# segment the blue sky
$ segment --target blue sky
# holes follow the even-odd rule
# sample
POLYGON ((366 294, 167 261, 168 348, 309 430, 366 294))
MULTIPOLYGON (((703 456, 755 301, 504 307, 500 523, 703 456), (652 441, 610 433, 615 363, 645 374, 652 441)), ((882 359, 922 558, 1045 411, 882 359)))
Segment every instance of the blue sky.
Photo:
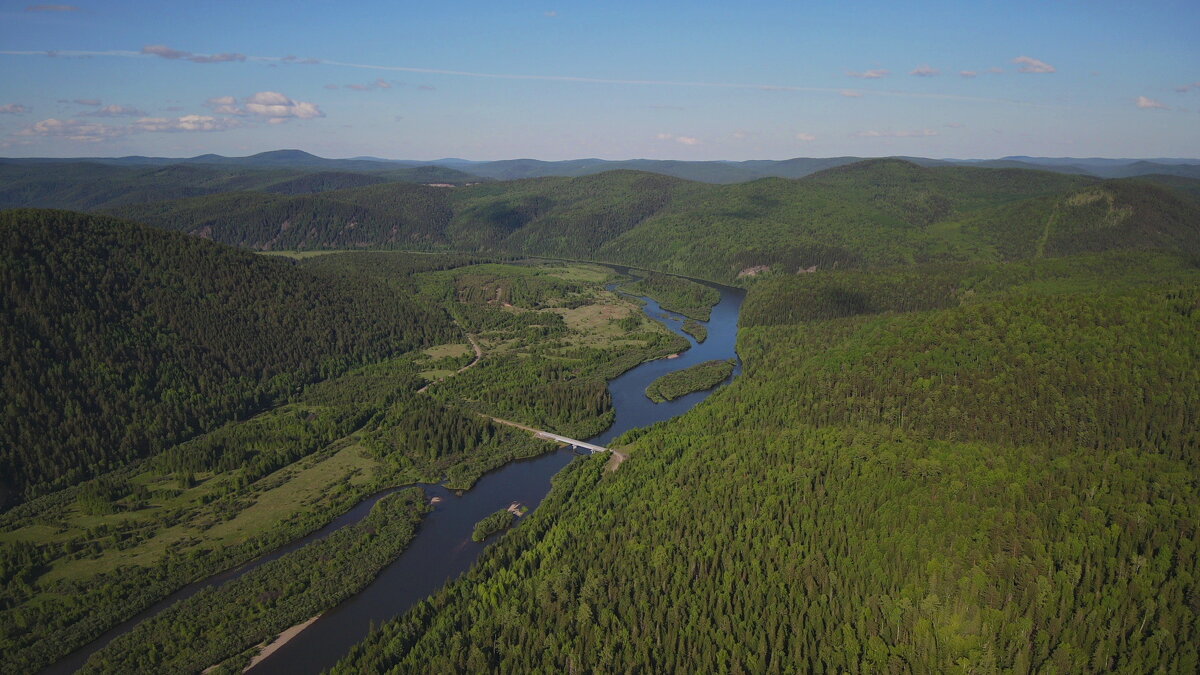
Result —
POLYGON ((893 155, 988 158, 1008 155, 1142 157, 1200 157, 1200 6, 1199 2, 861 2, 857 3, 561 2, 158 2, 81 0, 73 5, 0 2, 0 156, 239 155, 293 147, 329 157, 369 155, 393 158, 567 158, 776 159, 800 156, 893 155))

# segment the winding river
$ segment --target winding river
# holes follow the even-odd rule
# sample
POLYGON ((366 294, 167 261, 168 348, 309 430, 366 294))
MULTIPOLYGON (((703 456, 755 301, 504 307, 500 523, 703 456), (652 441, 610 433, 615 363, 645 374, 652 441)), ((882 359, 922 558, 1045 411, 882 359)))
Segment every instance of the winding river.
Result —
MULTIPOLYGON (((423 520, 410 546, 361 592, 329 610, 297 636, 251 669, 255 675, 317 673, 331 667, 374 627, 402 613, 467 570, 490 542, 476 543, 470 539, 475 522, 515 501, 535 509, 549 491, 552 477, 575 457, 573 451, 562 449, 531 459, 513 462, 482 477, 471 490, 458 494, 438 485, 422 485, 428 497, 443 498, 423 520)), ((742 371, 735 349, 738 318, 745 291, 704 282, 720 291, 721 301, 712 309, 706 342, 700 344, 681 330, 684 317, 663 309, 651 298, 642 298, 646 314, 689 340, 692 346, 676 359, 661 359, 641 364, 611 381, 609 387, 616 416, 612 427, 587 441, 603 445, 629 430, 672 418, 690 410, 712 392, 698 392, 656 405, 643 394, 647 384, 662 375, 712 359, 735 359, 734 378, 742 371)), ((239 568, 187 586, 50 667, 45 673, 70 673, 80 668, 90 655, 143 620, 206 587, 222 584, 365 516, 379 499, 400 487, 371 496, 324 528, 239 568)))

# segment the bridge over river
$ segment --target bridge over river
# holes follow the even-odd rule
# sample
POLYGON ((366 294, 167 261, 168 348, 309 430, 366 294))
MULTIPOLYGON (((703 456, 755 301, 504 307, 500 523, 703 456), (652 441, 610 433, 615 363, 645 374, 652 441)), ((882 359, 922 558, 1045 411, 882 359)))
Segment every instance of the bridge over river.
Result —
POLYGON ((566 444, 586 450, 593 454, 603 452, 611 452, 622 460, 626 458, 623 454, 609 448, 545 431, 505 419, 480 414, 484 417, 498 423, 528 431, 538 438, 566 444))

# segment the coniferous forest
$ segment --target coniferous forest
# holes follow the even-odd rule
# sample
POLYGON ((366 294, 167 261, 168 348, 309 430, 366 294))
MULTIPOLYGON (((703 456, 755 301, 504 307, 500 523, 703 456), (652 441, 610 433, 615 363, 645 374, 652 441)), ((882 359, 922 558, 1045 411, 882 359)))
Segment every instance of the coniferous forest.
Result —
POLYGON ((91 673, 238 672, 283 630, 322 615, 372 584, 440 509, 418 488, 470 492, 492 470, 557 449, 532 429, 588 440, 619 419, 609 382, 641 364, 685 352, 692 343, 642 310, 641 295, 689 318, 682 330, 707 344, 719 338, 716 280, 745 290, 735 335, 742 371, 724 357, 664 375, 637 397, 645 407, 724 383, 688 412, 606 442, 617 454, 567 457, 540 506, 518 519, 497 503, 472 520, 457 546, 487 546, 467 570, 342 654, 333 672, 1194 673, 1200 668, 1200 180, 1180 176, 1119 179, 1021 169, 933 166, 881 158, 805 175, 718 186, 634 170, 494 182, 449 169, 393 169, 354 159, 319 172, 299 167, 3 167, 6 203, 71 206, 91 213, 29 208, 0 212, 0 673, 36 672, 88 647, 78 666, 91 673), (105 646, 91 641, 146 609, 153 611, 105 646), (232 576, 171 603, 163 598, 228 571, 232 576))

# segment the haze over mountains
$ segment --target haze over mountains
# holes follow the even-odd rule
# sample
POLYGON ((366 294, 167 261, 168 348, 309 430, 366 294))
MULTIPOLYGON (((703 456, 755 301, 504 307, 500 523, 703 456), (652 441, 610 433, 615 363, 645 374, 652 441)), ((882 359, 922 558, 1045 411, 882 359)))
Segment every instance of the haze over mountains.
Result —
MULTIPOLYGON (((579 176, 621 169, 642 170, 708 183, 738 183, 765 177, 799 178, 824 169, 862 161, 867 157, 796 158, 780 160, 716 161, 688 161, 647 159, 607 160, 592 158, 558 161, 545 161, 525 158, 494 161, 477 161, 455 158, 446 158, 427 161, 365 157, 327 159, 299 150, 276 150, 243 157, 228 157, 212 154, 183 158, 133 156, 108 158, 85 157, 71 158, 0 158, 0 164, 53 164, 83 162, 122 166, 163 166, 177 164, 193 164, 252 168, 281 168, 332 171, 370 172, 394 172, 397 168, 439 167, 462 172, 465 176, 449 172, 442 174, 426 168, 426 176, 416 178, 422 182, 453 182, 480 178, 504 180, 550 176, 579 176)), ((904 156, 899 157, 923 166, 966 165, 987 168, 1027 168, 1112 178, 1157 174, 1200 178, 1200 159, 1175 158, 1125 159, 1014 156, 995 159, 936 159, 904 156)))

